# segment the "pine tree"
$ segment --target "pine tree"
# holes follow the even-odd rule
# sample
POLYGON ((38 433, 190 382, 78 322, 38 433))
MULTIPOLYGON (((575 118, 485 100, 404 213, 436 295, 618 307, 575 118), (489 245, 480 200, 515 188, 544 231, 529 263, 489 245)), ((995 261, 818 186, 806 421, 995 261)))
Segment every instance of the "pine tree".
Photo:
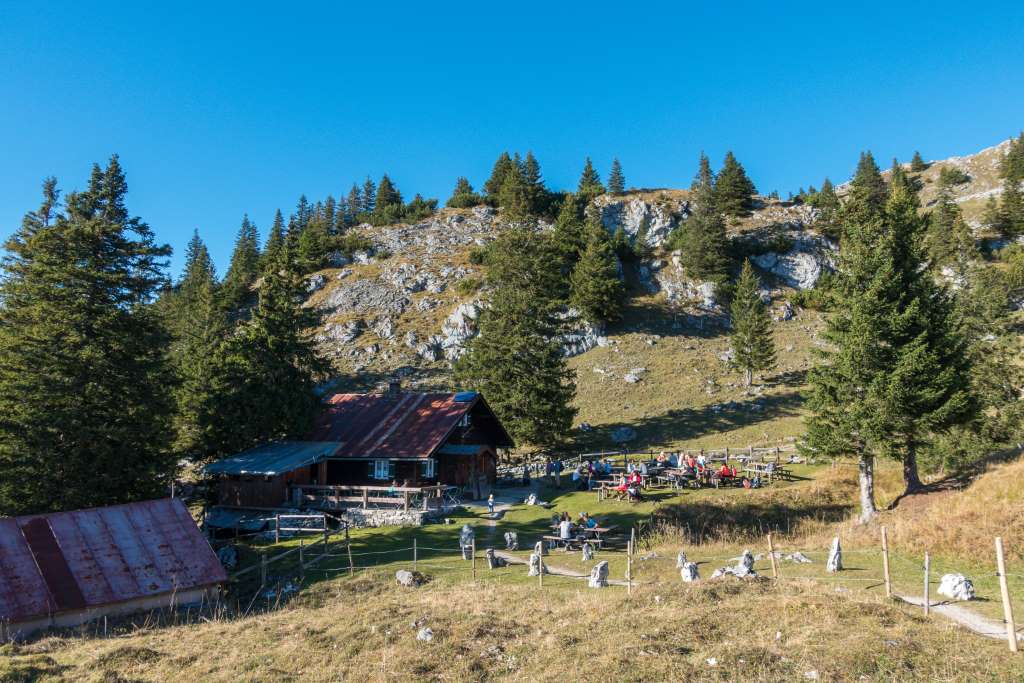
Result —
POLYGON ((265 272, 271 263, 277 260, 286 245, 285 227, 281 210, 277 209, 275 215, 261 259, 260 267, 261 272, 265 272))
POLYGON ((744 372, 745 385, 750 386, 753 380, 753 373, 757 371, 764 372, 774 367, 776 362, 776 353, 772 333, 772 322, 767 309, 759 294, 760 283, 752 268, 749 260, 745 260, 738 280, 730 307, 732 326, 730 338, 734 356, 730 364, 744 372))
POLYGON ((570 279, 570 304, 581 312, 584 318, 591 323, 608 323, 620 319, 624 292, 622 283, 618 276, 618 264, 608 233, 599 223, 591 222, 587 227, 587 237, 586 246, 572 271, 570 279))
POLYGON ((516 166, 507 151, 501 154, 496 161, 493 167, 491 175, 482 188, 489 202, 494 206, 498 206, 498 196, 505 182, 506 176, 511 170, 516 168, 516 166))
POLYGON ((554 282, 560 279, 544 235, 521 228, 509 228, 495 243, 489 265, 488 279, 495 287, 490 306, 481 314, 479 335, 469 342, 467 353, 455 363, 455 377, 460 386, 481 391, 515 440, 538 447, 556 446, 566 439, 576 410, 570 405, 575 394, 574 373, 568 367, 557 335, 556 302, 550 298, 554 282))
POLYGON ((552 231, 552 241, 559 254, 564 266, 564 273, 567 277, 574 267, 586 245, 587 239, 585 232, 584 209, 583 201, 575 195, 567 193, 564 198, 563 202, 552 231))
POLYGON ((251 318, 221 344, 214 357, 213 390, 218 395, 218 410, 209 428, 209 439, 215 454, 230 454, 267 440, 300 436, 308 430, 320 406, 315 390, 317 378, 326 373, 326 364, 319 356, 308 332, 319 322, 314 311, 301 305, 304 295, 303 281, 287 249, 282 249, 268 265, 259 292, 259 300, 251 318))
POLYGON ((752 203, 752 195, 756 192, 755 185, 751 182, 742 166, 730 150, 724 158, 723 165, 715 181, 714 188, 715 200, 720 211, 730 216, 742 216, 748 214, 752 203))
POLYGON ((1001 177, 1006 180, 1014 180, 1019 182, 1024 180, 1024 132, 1022 132, 1016 140, 1011 141, 1010 147, 1006 155, 1001 162, 1000 173, 1001 177))
POLYGON ((377 188, 371 178, 367 176, 363 185, 361 196, 361 213, 365 214, 368 216, 373 213, 376 207, 377 188))
POLYGON ((339 209, 338 204, 332 195, 328 195, 323 204, 323 208, 320 217, 324 224, 329 235, 334 236, 342 231, 337 230, 339 209))
POLYGON ((424 219, 430 216, 437 210, 438 199, 425 199, 421 194, 417 193, 412 200, 401 209, 401 214, 403 219, 410 222, 424 219))
POLYGON ((209 438, 209 429, 218 407, 218 396, 213 390, 213 377, 215 352, 228 328, 228 322, 217 299, 216 272, 205 245, 196 231, 187 249, 184 276, 171 293, 165 311, 166 323, 172 337, 170 358, 177 380, 173 393, 176 408, 173 421, 175 435, 174 451, 191 459, 203 460, 215 449, 209 438))
POLYGON ((727 280, 730 267, 729 245, 724 218, 716 207, 713 186, 706 184, 701 184, 692 192, 694 209, 692 213, 673 234, 670 243, 671 248, 680 250, 681 265, 690 277, 722 284, 727 280))
POLYGON ((252 295, 252 287, 258 277, 260 270, 259 238, 257 228, 245 214, 237 236, 228 271, 222 284, 220 294, 222 304, 228 310, 234 311, 244 307, 252 295))
POLYGON ((548 191, 544 184, 539 163, 531 151, 528 151, 522 165, 523 180, 526 186, 527 197, 530 207, 530 214, 539 215, 547 211, 548 191))
POLYGON ((998 200, 993 196, 989 196, 986 202, 981 219, 981 223, 983 227, 994 232, 1002 232, 1001 218, 998 200))
POLYGON ((314 217, 308 220, 295 245, 295 259, 297 268, 300 273, 309 273, 324 267, 328 260, 333 240, 332 240, 329 227, 322 217, 314 217))
POLYGON ((349 227, 357 224, 358 218, 365 210, 365 204, 361 190, 354 182, 347 197, 347 212, 345 218, 345 224, 349 227))
POLYGON ((6 242, 0 282, 0 472, 0 516, 114 504, 164 495, 177 463, 170 449, 171 376, 166 357, 168 338, 152 300, 165 280, 163 273, 170 248, 155 245, 151 229, 139 218, 130 216, 123 202, 128 186, 116 155, 104 169, 95 164, 87 190, 67 195, 64 210, 58 212, 56 183, 47 180, 40 209, 27 215, 20 229, 6 242))
POLYGON ((691 185, 691 192, 695 192, 702 187, 709 187, 713 189, 715 182, 715 176, 711 168, 709 159, 706 154, 702 151, 700 155, 698 170, 691 185))
POLYGON ((497 197, 498 203, 502 210, 504 219, 511 222, 520 222, 526 220, 531 214, 531 206, 529 194, 529 189, 526 184, 521 170, 518 165, 513 164, 505 174, 503 183, 497 197))
POLYGON ((915 173, 919 173, 927 170, 928 164, 923 159, 919 151, 915 151, 910 164, 910 170, 915 173))
POLYGON ((403 218, 403 197, 386 173, 382 177, 377 189, 376 198, 376 203, 373 213, 372 223, 376 225, 384 225, 397 222, 403 218))
POLYGON ((451 208, 469 208, 480 205, 483 201, 481 197, 476 193, 467 178, 460 176, 456 182, 455 188, 451 197, 445 205, 451 208))
POLYGON ((593 165, 591 159, 587 157, 585 163, 578 185, 577 195, 582 198, 586 198, 587 204, 592 199, 604 193, 605 189, 601 182, 599 175, 593 165))
POLYGON ((608 188, 611 193, 621 193, 625 191, 625 179, 619 159, 614 157, 612 164, 610 173, 608 179, 608 188))
POLYGON ((850 184, 846 210, 847 214, 855 211, 856 215, 846 216, 845 221, 860 221, 879 216, 883 213, 888 193, 886 184, 870 151, 861 153, 855 174, 850 184))
POLYGON ((841 205, 832 183, 829 179, 825 178, 820 191, 816 193, 810 203, 818 210, 818 215, 815 221, 816 228, 825 235, 834 239, 838 239, 841 232, 841 227, 839 219, 839 213, 841 205))
MULTIPOLYGON (((980 257, 972 232, 964 220, 960 206, 955 202, 950 184, 940 181, 936 208, 931 212, 925 240, 928 255, 933 264, 939 267, 953 265, 957 274, 963 274, 969 262, 980 257)), ((897 185, 893 184, 894 193, 897 185)))
POLYGON ((1004 187, 1000 207, 999 220, 998 222, 1001 234, 1008 239, 1015 239, 1019 236, 1024 234, 1024 195, 1021 190, 1019 181, 1008 177, 1004 182, 1004 187))

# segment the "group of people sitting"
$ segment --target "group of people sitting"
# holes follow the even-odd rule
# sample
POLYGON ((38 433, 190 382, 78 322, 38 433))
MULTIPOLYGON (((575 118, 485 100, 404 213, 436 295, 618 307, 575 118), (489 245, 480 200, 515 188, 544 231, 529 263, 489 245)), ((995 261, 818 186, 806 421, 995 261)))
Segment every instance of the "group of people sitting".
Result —
POLYGON ((631 470, 628 474, 620 474, 619 483, 613 488, 617 493, 618 498, 627 498, 632 501, 642 501, 643 475, 639 468, 631 470))
POLYGON ((574 531, 588 529, 593 529, 599 526, 597 520, 585 512, 580 513, 578 521, 574 524, 568 512, 562 512, 561 515, 555 515, 552 521, 553 525, 557 523, 559 539, 568 540, 574 538, 574 531))

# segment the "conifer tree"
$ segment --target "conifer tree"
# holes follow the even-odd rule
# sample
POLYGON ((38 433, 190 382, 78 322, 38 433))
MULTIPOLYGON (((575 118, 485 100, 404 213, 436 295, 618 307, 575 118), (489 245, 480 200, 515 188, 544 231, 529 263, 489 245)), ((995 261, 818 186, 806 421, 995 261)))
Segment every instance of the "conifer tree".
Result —
POLYGON ((1004 187, 1000 207, 998 226, 1002 235, 1008 239, 1015 239, 1019 236, 1024 234, 1024 195, 1021 190, 1019 180, 1007 177, 1004 181, 1004 187))
POLYGON ((304 295, 303 281, 287 249, 282 249, 268 265, 259 290, 258 303, 251 318, 221 344, 215 356, 212 387, 218 397, 218 409, 209 430, 213 452, 220 454, 230 454, 267 440, 300 436, 307 431, 320 405, 314 388, 316 380, 326 372, 326 365, 317 352, 309 332, 318 322, 316 312, 301 305, 304 295))
POLYGON ((526 189, 531 214, 539 215, 547 211, 548 191, 544 184, 539 163, 531 151, 528 151, 522 166, 522 174, 526 189))
POLYGON ((980 257, 972 232, 964 220, 960 206, 955 202, 949 182, 940 182, 936 208, 931 212, 925 240, 926 251, 934 266, 953 266, 955 271, 962 276, 969 262, 980 257))
POLYGON ((989 196, 986 202, 982 215, 981 222, 982 226, 995 232, 1001 232, 1001 217, 999 209, 999 203, 995 196, 989 196))
POLYGON ((375 207, 373 211, 373 224, 378 225, 383 225, 399 221, 403 216, 403 200, 401 194, 386 173, 382 177, 377 189, 375 207))
POLYGON ((337 202, 332 195, 328 195, 323 204, 322 211, 319 216, 324 223, 327 233, 332 236, 336 234, 338 206, 337 202))
POLYGON ((752 268, 749 260, 745 260, 738 280, 730 307, 732 326, 730 337, 733 353, 732 366, 744 372, 745 385, 750 386, 753 380, 753 373, 766 371, 774 367, 776 362, 776 354, 772 331, 771 319, 767 309, 759 294, 760 283, 752 268))
POLYGON ((544 255, 551 250, 542 234, 513 226, 495 242, 492 263, 500 267, 489 271, 488 278, 495 286, 490 306, 481 314, 479 335, 470 341, 467 353, 455 363, 455 377, 460 387, 482 391, 489 403, 516 441, 538 447, 556 446, 566 440, 575 412, 571 404, 575 392, 574 373, 568 367, 557 336, 558 326, 554 315, 555 303, 550 297, 553 282, 560 278, 554 260, 544 255))
POLYGON ((299 236, 295 246, 295 260, 297 269, 301 273, 308 273, 322 268, 327 262, 332 242, 330 231, 326 223, 322 218, 314 217, 309 220, 299 236))
POLYGON ((910 169, 912 172, 919 173, 927 170, 928 166, 921 156, 920 151, 915 151, 910 164, 910 169))
POLYGON ((1012 140, 1008 152, 1001 162, 1000 170, 1000 174, 1003 179, 1020 181, 1024 180, 1024 132, 1022 132, 1016 140, 1012 140))
POLYGON ((853 212, 857 215, 847 216, 846 221, 861 221, 882 215, 887 199, 887 187, 878 167, 870 151, 861 153, 855 174, 850 184, 850 189, 847 200, 847 213, 853 212))
POLYGON ((64 210, 58 210, 56 182, 47 180, 40 209, 27 215, 20 229, 6 241, 0 281, 0 472, 0 515, 46 512, 120 503, 164 495, 177 462, 169 447, 171 404, 168 390, 172 383, 166 356, 168 338, 152 300, 165 280, 164 267, 170 248, 156 245, 150 227, 138 217, 131 217, 124 204, 127 184, 117 156, 112 157, 105 169, 95 164, 86 191, 67 195, 64 210))
POLYGON ((839 215, 841 204, 830 179, 825 178, 821 188, 814 196, 810 202, 818 211, 818 215, 815 221, 815 225, 823 234, 834 239, 838 239, 841 233, 839 215))
POLYGON ((286 244, 285 228, 281 210, 277 208, 272 225, 261 259, 261 272, 265 272, 270 264, 278 259, 286 244))
POLYGON ((752 201, 752 196, 756 191, 755 187, 748 177, 743 167, 736 159, 730 150, 726 155, 714 185, 715 200, 721 213, 731 216, 740 216, 748 214, 752 201))
POLYGON ((701 184, 692 192, 694 208, 692 213, 673 234, 670 244, 674 249, 679 249, 681 264, 690 277, 722 284, 728 277, 730 265, 729 247, 724 218, 716 207, 713 187, 708 184, 701 184))
POLYGON ((375 184, 369 176, 367 176, 363 185, 361 196, 361 213, 365 214, 368 216, 373 213, 376 207, 376 201, 377 189, 375 184))
POLYGON ((170 359, 177 379, 173 393, 176 407, 173 423, 175 436, 174 452, 198 461, 205 458, 215 449, 210 440, 210 427, 218 408, 218 397, 213 388, 213 378, 215 353, 228 328, 228 322, 217 299, 216 272, 205 245, 196 231, 187 249, 184 275, 169 297, 166 313, 167 326, 172 336, 170 359))
POLYGON ((621 193, 625 191, 625 179, 619 159, 614 157, 612 164, 610 173, 608 179, 608 188, 611 193, 621 193))
POLYGON ((467 178, 461 176, 457 179, 454 191, 445 206, 452 208, 469 208, 480 205, 483 201, 481 197, 476 193, 467 178))
POLYGON ((497 197, 498 203, 502 210, 504 219, 511 222, 518 222, 526 220, 531 214, 531 206, 528 188, 523 177, 522 171, 519 166, 514 163, 505 174, 503 183, 497 197))
POLYGON ((570 304, 581 312, 584 318, 591 323, 606 323, 615 321, 621 318, 622 299, 624 294, 623 286, 618 276, 618 264, 608 233, 601 225, 595 222, 589 222, 586 233, 587 238, 586 246, 572 271, 570 279, 570 304))
POLYGON ((601 182, 599 175, 593 165, 590 157, 587 157, 585 163, 578 185, 577 195, 582 198, 586 198, 586 203, 605 192, 605 189, 601 182))
POLYGON ((348 194, 346 203, 347 207, 347 211, 345 217, 345 224, 350 227, 358 222, 358 216, 365 211, 365 205, 361 190, 354 182, 348 194))
POLYGON ((574 267, 586 245, 584 213, 584 206, 582 200, 572 193, 566 193, 552 231, 552 240, 564 266, 564 274, 568 275, 574 267))
POLYGON ((226 310, 235 311, 245 306, 252 294, 251 288, 260 273, 260 261, 259 238, 257 228, 245 214, 237 236, 228 271, 220 289, 221 301, 226 310))
POLYGON ((498 196, 505 182, 506 176, 511 170, 517 168, 507 151, 499 156, 494 165, 490 176, 483 186, 484 193, 491 204, 497 207, 498 203, 498 196))
POLYGON ((691 192, 695 192, 702 187, 708 187, 713 189, 715 182, 715 176, 711 168, 709 159, 706 154, 702 151, 700 155, 698 170, 691 185, 691 192))

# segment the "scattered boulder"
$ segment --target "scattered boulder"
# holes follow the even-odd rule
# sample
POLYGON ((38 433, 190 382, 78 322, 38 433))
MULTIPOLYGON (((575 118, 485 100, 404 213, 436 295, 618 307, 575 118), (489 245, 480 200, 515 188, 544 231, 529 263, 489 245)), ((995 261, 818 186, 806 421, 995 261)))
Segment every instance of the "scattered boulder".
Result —
POLYGON ((323 274, 317 273, 307 279, 305 284, 307 294, 311 294, 321 289, 326 284, 326 279, 323 274))
POLYGON ((458 305, 443 323, 441 345, 448 360, 458 360, 465 352, 465 344, 478 333, 477 323, 481 310, 480 302, 467 302, 458 305))
POLYGON ((530 554, 528 562, 528 576, 539 576, 540 574, 542 565, 541 556, 535 552, 530 554))
POLYGON ((646 372, 646 368, 642 367, 633 368, 622 378, 628 383, 639 383, 646 372))
POLYGON ((600 561, 592 568, 588 583, 589 588, 602 588, 607 587, 608 583, 609 566, 607 561, 600 561))
POLYGON ((785 556, 783 559, 796 563, 812 563, 812 560, 804 555, 804 554, 798 551, 791 554, 785 556))
POLYGON ((749 549, 745 549, 742 554, 737 560, 737 564, 734 566, 721 568, 716 570, 711 577, 713 579, 729 575, 741 578, 754 578, 758 576, 753 568, 754 562, 754 557, 749 549))
POLYGON ((543 541, 537 541, 534 548, 534 552, 541 557, 548 554, 548 549, 546 545, 543 541))
POLYGON ((396 581, 399 585, 407 587, 417 587, 423 585, 426 581, 426 577, 418 571, 398 570, 395 574, 396 581))
POLYGON ((493 548, 487 548, 485 552, 485 556, 489 569, 493 570, 494 569, 506 566, 507 564, 506 559, 496 556, 495 552, 493 548))
POLYGON ((518 536, 517 532, 513 531, 508 531, 504 533, 504 538, 506 545, 506 550, 519 550, 518 536))
POLYGON ((839 537, 834 537, 830 549, 826 567, 826 571, 830 573, 835 573, 843 570, 842 557, 842 551, 839 537))
POLYGON ((621 228, 631 243, 636 243, 638 239, 650 247, 662 247, 674 228, 679 224, 681 219, 689 214, 689 202, 666 198, 662 200, 651 202, 639 197, 630 198, 618 198, 612 195, 604 195, 595 201, 601 223, 612 235, 621 228))
POLYGON ((419 641, 429 642, 433 640, 434 635, 432 629, 425 627, 420 628, 417 634, 416 639, 419 641))
POLYGON ((460 533, 460 547, 462 552, 463 558, 467 560, 471 559, 474 545, 475 534, 473 530, 468 524, 464 524, 460 533))
POLYGON ((810 289, 815 286, 823 273, 834 270, 834 254, 837 250, 835 243, 823 237, 800 236, 793 240, 793 246, 785 253, 770 252, 754 256, 750 259, 756 266, 773 274, 789 286, 803 290, 810 289))
POLYGON ((967 601, 975 599, 976 595, 972 581, 961 574, 951 573, 942 576, 938 593, 956 601, 967 601))
POLYGON ((593 549, 592 545, 588 542, 583 542, 581 549, 581 561, 585 562, 592 561, 593 557, 593 549))
POLYGON ((395 337, 394 324, 390 318, 385 317, 378 320, 373 329, 379 338, 386 340, 390 340, 395 337))
POLYGON ((685 551, 681 549, 677 554, 677 558, 676 569, 682 569, 687 562, 687 557, 685 551))
POLYGON ((699 581, 699 574, 698 565, 693 562, 685 562, 681 568, 681 575, 682 581, 688 583, 699 581))

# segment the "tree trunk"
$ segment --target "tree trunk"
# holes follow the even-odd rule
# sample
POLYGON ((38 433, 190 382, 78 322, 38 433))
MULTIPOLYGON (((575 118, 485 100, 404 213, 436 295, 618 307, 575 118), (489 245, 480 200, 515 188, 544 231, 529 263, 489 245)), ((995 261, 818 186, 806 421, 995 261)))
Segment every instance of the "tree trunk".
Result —
POLYGON ((745 384, 748 388, 752 383, 752 370, 749 368, 745 368, 745 384))
POLYGON ((919 476, 917 461, 917 443, 911 439, 907 443, 906 453, 903 459, 903 474, 906 487, 904 496, 918 492, 924 488, 923 484, 919 476))
POLYGON ((872 520, 877 513, 874 495, 874 456, 867 453, 861 448, 859 459, 859 477, 861 510, 860 523, 866 523, 872 520))

